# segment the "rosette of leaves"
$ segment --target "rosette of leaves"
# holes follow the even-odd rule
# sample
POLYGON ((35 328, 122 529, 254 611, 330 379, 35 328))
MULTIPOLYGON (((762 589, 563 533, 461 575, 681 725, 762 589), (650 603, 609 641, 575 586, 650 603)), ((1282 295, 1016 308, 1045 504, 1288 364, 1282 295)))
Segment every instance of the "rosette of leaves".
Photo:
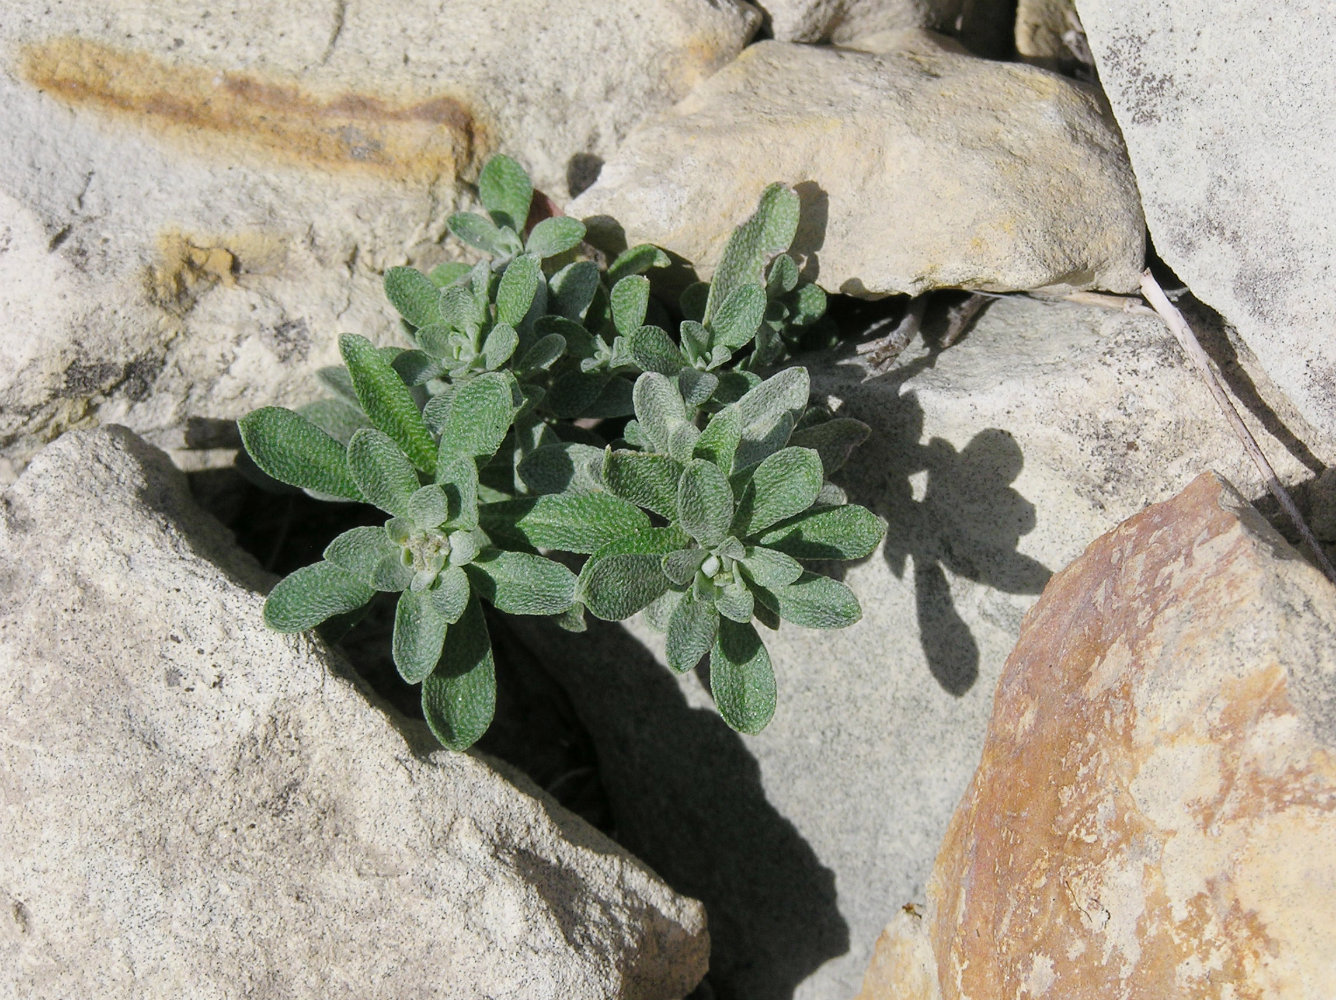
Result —
POLYGON ((264 621, 277 631, 298 632, 361 609, 379 592, 398 593, 392 643, 393 660, 405 681, 422 684, 423 713, 436 736, 447 748, 464 749, 476 741, 489 725, 495 707, 495 677, 490 640, 479 601, 515 614, 558 615, 571 609, 577 577, 568 569, 526 547, 515 551, 495 542, 480 526, 479 469, 500 447, 523 400, 514 376, 507 372, 483 372, 459 387, 433 433, 409 389, 383 352, 361 337, 345 335, 339 342, 350 382, 367 421, 344 445, 301 414, 274 406, 255 411, 239 422, 245 448, 259 467, 275 479, 324 497, 369 502, 390 516, 383 527, 356 527, 338 536, 326 548, 321 561, 293 572, 276 585, 265 602, 264 621))
POLYGON ((798 429, 808 414, 809 381, 805 368, 790 368, 762 382, 697 426, 680 377, 645 372, 635 383, 634 406, 641 449, 607 449, 593 496, 609 506, 617 501, 646 513, 639 523, 618 506, 620 527, 608 527, 597 544, 562 494, 492 507, 492 528, 500 535, 545 547, 587 553, 575 599, 597 617, 617 621, 647 609, 650 624, 666 631, 668 666, 687 672, 709 655, 711 689, 722 718, 736 730, 755 734, 769 722, 776 704, 775 681, 768 653, 753 620, 776 629, 782 620, 813 628, 842 628, 859 620, 862 609, 846 585, 814 571, 809 564, 866 557, 882 539, 886 524, 865 508, 847 503, 844 493, 825 479, 867 434, 866 426, 851 419, 818 420, 798 429))

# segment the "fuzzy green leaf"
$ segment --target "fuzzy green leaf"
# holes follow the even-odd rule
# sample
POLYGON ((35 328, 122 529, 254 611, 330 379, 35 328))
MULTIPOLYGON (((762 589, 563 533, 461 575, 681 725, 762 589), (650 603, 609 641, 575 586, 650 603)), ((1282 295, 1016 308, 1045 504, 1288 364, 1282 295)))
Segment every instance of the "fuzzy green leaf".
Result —
POLYGON ((518 233, 523 230, 527 220, 533 195, 533 188, 527 173, 519 163, 506 155, 495 155, 488 160, 478 177, 478 191, 479 199, 497 225, 507 227, 518 233))
POLYGON ((691 548, 671 552, 662 558, 661 569, 675 586, 686 587, 692 583, 697 572, 708 555, 706 550, 699 548, 691 548))
POLYGON ((519 338, 514 328, 505 323, 497 323, 488 334, 483 347, 482 355, 485 368, 490 371, 498 369, 513 356, 519 343, 519 338))
POLYGON ((776 705, 776 683, 768 654, 753 625, 720 620, 718 634, 711 653, 710 668, 711 689, 719 714, 732 729, 749 734, 759 733, 772 718, 776 705))
POLYGON ((763 460, 755 469, 739 500, 732 532, 743 539, 784 519, 797 515, 812 506, 822 486, 823 472, 819 456, 811 449, 790 447, 781 450, 763 460))
POLYGON ((560 563, 532 553, 493 550, 486 550, 465 568, 475 592, 486 599, 499 610, 513 614, 546 615, 564 612, 574 604, 576 576, 560 563))
POLYGON ((718 634, 720 623, 718 611, 711 603, 697 599, 688 591, 677 604, 668 621, 666 633, 667 666, 679 673, 684 673, 694 668, 713 646, 718 634))
POLYGON ((757 540, 763 545, 799 559, 859 559, 871 554, 886 532, 886 522, 865 508, 856 504, 808 512, 780 523, 761 534, 757 540))
POLYGON ((242 439, 248 453, 262 471, 280 482, 329 495, 359 501, 365 499, 349 471, 344 446, 306 418, 290 410, 277 407, 266 407, 249 414, 238 422, 242 439))
POLYGON ((763 265, 772 257, 789 249, 797 231, 800 209, 798 196, 793 190, 779 183, 772 183, 763 191, 756 212, 734 232, 727 243, 720 263, 714 274, 705 313, 705 323, 709 323, 723 303, 736 288, 744 284, 761 282, 763 265))
POLYGON ((827 629, 842 628, 856 623, 861 617, 861 610, 857 598, 849 588, 842 583, 816 574, 806 573, 792 584, 756 589, 757 597, 785 620, 805 627, 827 629))
POLYGON ((512 232, 504 231, 482 216, 469 212, 451 214, 447 222, 449 230, 457 237, 466 243, 491 255, 499 257, 507 257, 519 252, 521 248, 518 237, 512 232))
POLYGON ((400 676, 410 684, 420 683, 432 672, 440 658, 447 630, 447 623, 426 591, 405 590, 400 596, 397 603, 392 636, 392 656, 400 676))
POLYGON ((815 449, 820 457, 826 475, 830 475, 843 466, 852 450, 864 442, 870 434, 870 428, 863 422, 850 418, 835 418, 795 431, 790 440, 792 445, 815 449))
POLYGON ((623 251, 607 269, 607 278, 610 285, 614 286, 626 276, 642 274, 654 268, 665 267, 671 263, 667 253, 655 245, 640 244, 623 251))
POLYGON ((524 354, 515 367, 517 372, 530 373, 547 369, 559 359, 566 350, 566 340, 560 333, 549 333, 539 338, 524 354))
POLYGON ((422 706, 425 719, 437 739, 450 750, 465 750, 485 733, 494 715, 496 690, 495 671, 490 640, 479 602, 471 599, 460 621, 449 628, 440 661, 422 685, 422 706))
POLYGON ((435 444, 409 389, 380 352, 365 338, 350 333, 340 337, 339 346, 359 400, 372 424, 391 438, 414 465, 424 471, 432 471, 435 461, 435 444))
POLYGON ((404 456, 394 441, 378 430, 368 428, 357 431, 350 442, 347 454, 348 466, 366 500, 385 511, 399 517, 409 517, 409 500, 421 485, 413 467, 404 456))
POLYGON ((460 566, 447 566, 440 574, 434 586, 422 592, 428 596, 437 612, 447 624, 453 624, 457 622, 465 610, 471 591, 470 583, 467 575, 460 566))
POLYGON ((541 266, 537 257, 531 254, 524 254, 511 261, 501 278, 497 291, 496 302, 498 320, 518 328, 532 307, 542 277, 541 266))
POLYGON ((570 494, 566 493, 519 499, 487 505, 482 512, 482 526, 495 540, 512 540, 538 548, 586 554, 590 554, 621 537, 639 532, 651 526, 649 519, 638 507, 607 493, 570 494))
POLYGON ((446 493, 439 485, 429 484, 420 488, 410 496, 407 506, 408 517, 420 528, 435 528, 443 524, 450 516, 450 505, 446 493))
POLYGON ((704 316, 710 288, 708 282, 694 282, 686 287, 682 292, 679 298, 679 307, 685 319, 693 321, 698 325, 704 316))
POLYGON ((810 394, 810 382, 807 369, 795 367, 780 372, 747 392, 736 403, 742 419, 741 439, 734 463, 734 469, 742 469, 758 462, 786 445, 794 427, 806 408, 810 394))
MULTIPOLYGON (((447 325, 455 330, 470 333, 480 328, 485 323, 487 304, 468 286, 456 285, 442 291, 440 298, 440 306, 443 319, 447 325)), ((454 343, 462 343, 456 337, 454 343)))
POLYGON ((441 430, 440 455, 487 457, 496 452, 510 427, 518 408, 518 393, 513 375, 501 372, 488 372, 471 379, 455 390, 441 430))
POLYGON ((632 275, 619 280, 611 289, 610 298, 614 322, 617 331, 623 335, 628 336, 644 324, 649 300, 650 284, 647 278, 639 275, 632 275))
POLYGON ((322 558, 349 573, 361 582, 374 587, 377 581, 377 568, 383 560, 398 558, 401 550, 389 537, 383 527, 366 526, 353 528, 344 532, 331 541, 324 551, 322 558))
POLYGON ((741 438, 742 428, 742 419, 741 414, 735 405, 729 405, 712 416, 696 442, 694 450, 695 456, 712 462, 720 467, 726 474, 732 472, 734 457, 741 438))
POLYGON ((708 401, 718 386, 719 380, 716 375, 689 367, 684 367, 675 374, 679 391, 688 410, 698 409, 708 401))
POLYGON ((764 318, 767 302, 765 291, 760 285, 748 283, 735 288, 722 303, 712 319, 710 326, 715 335, 714 342, 736 351, 751 341, 764 318))
POLYGON ((643 433, 655 446, 656 450, 667 451, 672 432, 688 419, 685 406, 674 382, 666 376, 656 372, 646 372, 637 378, 633 392, 633 399, 636 416, 643 433))
POLYGON ((667 456, 620 450, 606 452, 601 477, 607 489, 615 495, 669 519, 675 518, 677 514, 678 483, 684 467, 667 456))
POLYGON ((769 267, 766 282, 766 289, 769 297, 776 298, 785 293, 792 291, 797 285, 799 278, 799 269, 794 259, 788 253, 783 253, 774 258, 769 267))
POLYGON ((582 222, 569 216, 558 216, 542 220, 536 224, 530 234, 526 244, 526 252, 544 259, 559 255, 579 245, 586 233, 586 228, 582 222))
POLYGON ((677 519, 684 530, 705 547, 712 547, 722 541, 726 535, 734 514, 734 498, 728 479, 716 464, 696 458, 686 465, 678 483, 677 502, 677 519))
POLYGON ((435 478, 443 491, 447 501, 447 520, 458 528, 472 529, 478 526, 478 498, 479 484, 477 467, 472 457, 441 455, 435 478))
POLYGON ((428 274, 428 278, 439 288, 444 288, 454 284, 469 274, 472 268, 468 263, 457 261, 447 261, 438 265, 428 274))
POLYGON ((587 560, 579 576, 577 596, 594 616, 607 620, 623 620, 644 608, 668 589, 669 584, 660 567, 663 556, 688 544, 689 538, 679 528, 649 528, 604 546, 587 560))
POLYGON ((348 441, 356 430, 370 425, 360 406, 337 397, 331 397, 312 402, 301 407, 297 412, 346 447, 348 441))
POLYGON ((441 321, 439 287, 426 276, 415 269, 407 267, 392 267, 385 272, 383 282, 387 298, 403 318, 415 327, 421 328, 441 321))
POLYGON ((601 470, 604 458, 604 450, 586 444, 562 442, 558 444, 541 446, 523 457, 516 469, 517 474, 529 491, 535 494, 588 493, 601 489, 601 470))
POLYGON ((803 574, 803 568, 797 560, 779 551, 759 546, 746 548, 744 556, 740 562, 746 576, 755 583, 763 587, 783 586, 794 582, 803 574))
POLYGON ((752 593, 742 581, 737 581, 725 586, 715 598, 715 605, 720 614, 726 618, 735 622, 746 623, 752 619, 754 608, 754 599, 752 593))
POLYGON ((682 351, 693 365, 706 362, 711 356, 711 349, 712 345, 710 333, 701 323, 690 320, 684 320, 679 327, 682 351))
POLYGON ((274 630, 289 633, 307 630, 334 616, 356 610, 368 602, 376 592, 352 574, 330 562, 322 561, 299 569, 279 581, 266 599, 263 615, 265 623, 274 630))
POLYGON ((549 285, 554 303, 554 312, 571 320, 583 319, 599 287, 600 275, 597 266, 589 261, 577 261, 559 270, 551 279, 549 285))
POLYGON ((650 325, 645 325, 637 328, 626 335, 629 349, 637 365, 644 371, 656 372, 672 376, 683 370, 687 363, 686 359, 679 348, 662 328, 650 325))

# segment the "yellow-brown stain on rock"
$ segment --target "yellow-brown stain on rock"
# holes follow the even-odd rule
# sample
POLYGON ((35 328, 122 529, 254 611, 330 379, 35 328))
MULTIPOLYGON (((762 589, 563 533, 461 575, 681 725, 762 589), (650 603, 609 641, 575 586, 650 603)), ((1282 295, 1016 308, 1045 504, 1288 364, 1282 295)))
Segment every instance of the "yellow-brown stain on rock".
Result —
POLYGON ((259 233, 245 233, 224 237, 204 237, 172 229, 161 232, 157 237, 156 259, 146 275, 147 292, 151 301, 170 313, 181 315, 189 311, 201 294, 215 286, 236 287, 238 278, 246 274, 270 273, 281 265, 284 254, 283 244, 275 237, 259 233))
POLYGON ((212 136, 283 161, 418 181, 449 180, 471 172, 486 152, 485 131, 467 103, 457 96, 442 94, 407 104, 378 95, 354 93, 322 95, 303 90, 295 80, 163 61, 143 52, 116 48, 94 40, 65 37, 27 46, 20 56, 20 74, 35 87, 66 103, 145 123, 155 130, 191 140, 212 136))

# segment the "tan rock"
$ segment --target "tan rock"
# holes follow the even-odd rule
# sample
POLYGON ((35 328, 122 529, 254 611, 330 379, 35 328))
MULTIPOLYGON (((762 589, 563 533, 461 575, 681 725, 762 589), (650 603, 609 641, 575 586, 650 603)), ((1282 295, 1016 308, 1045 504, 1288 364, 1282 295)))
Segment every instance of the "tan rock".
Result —
POLYGON ((764 11, 773 36, 776 40, 800 42, 831 41, 845 43, 865 34, 886 30, 919 27, 942 29, 950 28, 968 4, 961 0, 764 0, 759 6, 764 11))
POLYGON ((1031 64, 1054 68, 1072 60, 1090 62, 1089 53, 1085 47, 1074 0, 1020 0, 1016 10, 1014 40, 1017 53, 1031 64))
POLYGON ((981 765, 950 826, 930 882, 934 944, 945 998, 1058 997, 1068 1000, 1126 998, 1327 998, 1336 994, 1336 592, 1220 479, 1205 474, 1174 500, 1151 507, 1103 537, 1048 584, 1002 674, 981 765))
POLYGON ((854 1000, 942 1000, 938 985, 936 962, 922 912, 917 907, 905 906, 892 920, 877 939, 872 959, 864 978, 862 988, 854 1000))
POLYGON ((766 41, 756 44, 669 111, 639 127, 605 166, 597 183, 569 206, 571 215, 612 217, 630 239, 657 242, 709 271, 721 254, 732 224, 748 216, 765 184, 777 179, 797 186, 806 211, 796 244, 826 290, 869 296, 951 287, 999 290, 1099 288, 1127 291, 1138 286, 1145 234, 1136 186, 1114 123, 1098 92, 1048 72, 969 56, 923 32, 907 31, 893 48, 880 39, 877 53, 766 41))

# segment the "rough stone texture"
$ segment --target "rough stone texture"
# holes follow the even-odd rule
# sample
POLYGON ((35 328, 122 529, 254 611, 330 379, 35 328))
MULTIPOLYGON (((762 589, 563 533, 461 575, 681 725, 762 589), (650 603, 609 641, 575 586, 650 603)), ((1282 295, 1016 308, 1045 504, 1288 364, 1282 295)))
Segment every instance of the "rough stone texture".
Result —
MULTIPOLYGON (((1146 506, 1176 494, 1206 466, 1218 467, 1252 494, 1263 488, 1166 330, 1154 317, 1015 298, 996 301, 961 343, 944 352, 911 351, 891 373, 864 383, 864 365, 846 356, 810 357, 816 389, 874 430, 837 479, 891 525, 884 549, 845 575, 864 607, 864 621, 847 630, 823 632, 787 627, 766 637, 778 679, 778 708, 773 723, 757 737, 739 737, 720 722, 699 676, 674 677, 661 663, 658 639, 641 629, 600 628, 597 645, 554 631, 529 638, 538 657, 566 687, 594 737, 620 840, 678 890, 707 903, 713 949, 709 976, 720 1000, 793 995, 802 1000, 844 1000, 857 993, 873 942, 896 907, 925 898, 925 883, 949 820, 977 765, 999 672, 1019 633, 1021 620, 1054 569, 1070 563, 1093 539, 1146 506)), ((1288 481, 1305 470, 1248 417, 1288 481)))
POLYGON ((31 998, 176 996, 282 998, 682 997, 704 974, 709 946, 700 905, 676 895, 634 859, 540 793, 517 789, 480 758, 440 751, 422 727, 390 719, 316 639, 271 634, 259 621, 266 576, 192 500, 165 455, 118 426, 66 435, 38 456, 0 502, 0 852, 0 995, 31 998))
POLYGON ((1336 591, 1221 479, 1207 473, 1170 502, 1154 506, 1103 537, 1053 580, 1030 615, 1001 679, 979 770, 953 819, 932 877, 932 933, 946 1000, 1045 995, 1080 1000, 1115 997, 1328 998, 1336 992, 1336 591))
POLYGON ((1128 290, 1136 287, 1142 265, 1144 228, 1136 186, 1112 118, 1095 90, 1028 66, 997 63, 964 54, 923 31, 878 36, 875 53, 763 41, 752 46, 677 106, 637 128, 605 167, 598 182, 568 207, 577 217, 610 216, 624 227, 627 239, 657 242, 709 271, 717 262, 732 226, 750 214, 763 187, 774 179, 797 185, 806 215, 796 244, 825 289, 859 295, 921 292, 932 288, 1031 289, 1047 286, 1128 290))
POLYGON ((1100 76, 1126 138, 1155 248, 1186 284, 1236 326, 1272 377, 1328 441, 1336 441, 1336 308, 1330 289, 1336 276, 1336 121, 1323 103, 1336 91, 1336 61, 1315 54, 1336 51, 1336 6, 1322 0, 1277 4, 1254 0, 1173 3, 1081 0, 1079 7, 1100 76))
POLYGON ((844 43, 863 35, 886 30, 921 27, 939 29, 950 28, 962 13, 965 0, 767 0, 759 4, 776 40, 794 42, 830 41, 844 43))
POLYGON ((922 913, 915 908, 906 907, 897 913, 878 938, 860 991, 853 1000, 941 1000, 935 956, 922 913))
POLYGON ((1084 51, 1073 51, 1073 41, 1080 49, 1082 44, 1073 38, 1074 31, 1080 24, 1076 12, 1075 0, 1019 0, 1015 17, 1014 40, 1017 54, 1030 63, 1055 69, 1065 62, 1079 60, 1084 51))
POLYGON ((164 447, 206 449, 236 444, 231 421, 258 405, 303 403, 317 393, 311 371, 335 360, 337 335, 348 330, 388 342, 397 328, 380 288, 380 272, 407 259, 434 265, 447 218, 483 159, 495 150, 511 153, 559 200, 583 184, 642 116, 672 104, 736 54, 761 19, 757 10, 727 2, 680 0, 610 7, 604 0, 406 3, 389 10, 368 0, 225 7, 199 0, 151 6, 132 1, 54 4, 11 0, 0 27, 0 330, 0 461, 6 482, 38 447, 68 427, 111 421, 128 423, 164 447))

